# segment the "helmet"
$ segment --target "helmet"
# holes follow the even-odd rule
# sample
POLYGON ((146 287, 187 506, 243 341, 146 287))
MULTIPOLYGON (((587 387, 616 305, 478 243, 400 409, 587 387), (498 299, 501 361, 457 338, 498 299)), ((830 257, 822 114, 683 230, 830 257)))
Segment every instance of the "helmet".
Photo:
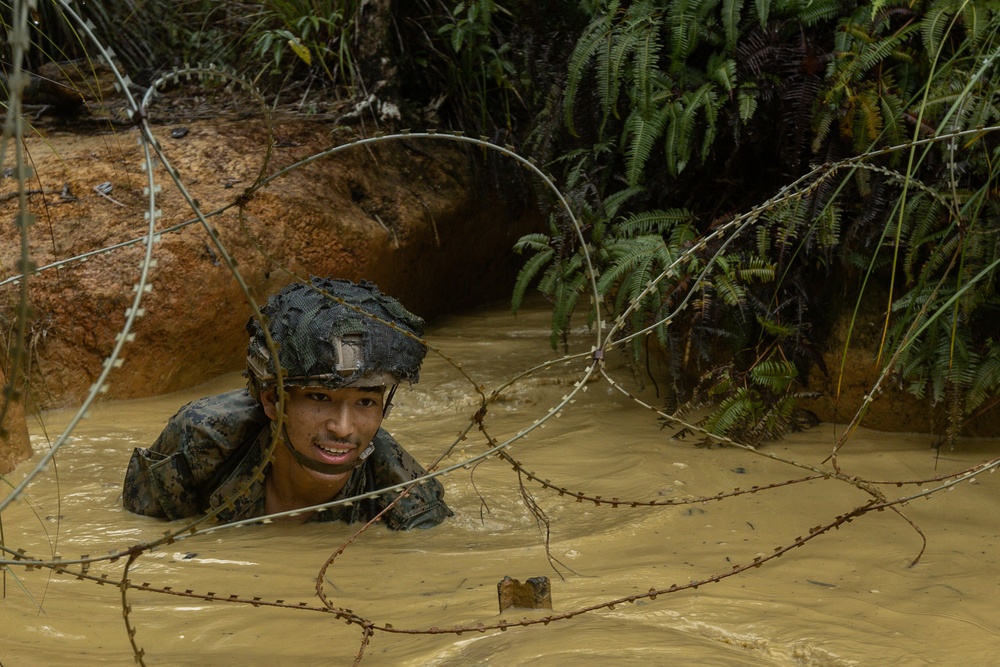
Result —
MULTIPOLYGON (((275 344, 286 384, 329 388, 389 386, 418 380, 420 367, 427 349, 418 339, 423 333, 423 320, 405 309, 396 299, 380 293, 375 284, 365 281, 356 284, 347 280, 311 277, 311 283, 292 283, 270 298, 261 313, 275 344)), ((260 322, 252 316, 246 326, 250 339, 247 352, 247 375, 252 393, 259 398, 259 392, 276 381, 276 369, 260 322)))

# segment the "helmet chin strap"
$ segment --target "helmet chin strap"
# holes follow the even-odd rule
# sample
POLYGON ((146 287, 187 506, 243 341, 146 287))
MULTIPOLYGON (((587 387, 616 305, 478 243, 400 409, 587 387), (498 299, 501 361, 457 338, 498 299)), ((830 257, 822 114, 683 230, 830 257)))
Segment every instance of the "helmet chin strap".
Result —
POLYGON ((387 418, 391 412, 393 405, 392 401, 395 393, 399 385, 398 383, 390 386, 384 400, 383 415, 383 419, 387 418))
POLYGON ((304 467, 323 474, 337 474, 348 473, 361 466, 365 461, 375 450, 373 442, 368 445, 361 453, 356 461, 352 463, 342 464, 329 464, 318 461, 306 456, 294 448, 291 443, 287 433, 287 429, 283 425, 282 429, 283 441, 295 460, 304 467))

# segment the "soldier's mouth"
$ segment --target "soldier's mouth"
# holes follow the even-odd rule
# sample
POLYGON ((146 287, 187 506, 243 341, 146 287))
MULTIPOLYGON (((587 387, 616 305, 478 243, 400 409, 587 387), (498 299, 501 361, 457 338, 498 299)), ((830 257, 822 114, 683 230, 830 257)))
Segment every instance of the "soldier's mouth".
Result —
POLYGON ((332 448, 317 444, 317 447, 326 453, 333 456, 337 456, 349 453, 355 449, 354 445, 350 445, 345 448, 337 447, 339 448, 332 448))
POLYGON ((349 442, 320 444, 318 441, 313 443, 318 451, 316 458, 327 463, 335 465, 349 463, 358 448, 354 444, 349 442))

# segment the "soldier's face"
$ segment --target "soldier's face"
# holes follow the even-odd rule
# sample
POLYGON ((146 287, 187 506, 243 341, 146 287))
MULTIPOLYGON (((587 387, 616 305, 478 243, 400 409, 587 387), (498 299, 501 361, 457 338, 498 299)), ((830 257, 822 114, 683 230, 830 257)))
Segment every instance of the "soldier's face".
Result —
MULTIPOLYGON (((337 465, 353 464, 375 436, 381 424, 383 416, 384 388, 332 388, 286 386, 285 416, 286 434, 292 446, 303 455, 322 463, 337 465)), ((262 395, 262 401, 266 414, 273 420, 277 419, 277 401, 273 388, 262 395)))

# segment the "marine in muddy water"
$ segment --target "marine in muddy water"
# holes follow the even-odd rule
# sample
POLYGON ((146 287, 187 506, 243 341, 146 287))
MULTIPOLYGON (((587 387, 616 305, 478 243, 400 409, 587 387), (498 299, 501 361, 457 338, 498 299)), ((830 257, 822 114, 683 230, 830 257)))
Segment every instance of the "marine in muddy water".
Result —
MULTIPOLYGON (((172 417, 151 448, 135 450, 126 471, 123 494, 124 507, 134 513, 174 520, 216 510, 218 521, 229 522, 301 509, 390 487, 422 477, 426 472, 380 425, 391 409, 392 396, 400 382, 416 382, 426 349, 419 340, 424 322, 371 283, 313 278, 310 285, 294 282, 272 297, 262 310, 264 324, 252 317, 248 323, 247 388, 192 401, 172 417), (269 350, 264 325, 278 350, 277 365, 269 350), (270 461, 264 455, 272 438, 277 438, 270 461), (279 367, 284 398, 279 397, 279 367)), ((435 479, 412 487, 381 518, 391 529, 431 528, 452 514, 443 500, 443 486, 435 479)), ((291 518, 301 521, 369 521, 399 496, 396 490, 341 506, 299 513, 291 518)))

